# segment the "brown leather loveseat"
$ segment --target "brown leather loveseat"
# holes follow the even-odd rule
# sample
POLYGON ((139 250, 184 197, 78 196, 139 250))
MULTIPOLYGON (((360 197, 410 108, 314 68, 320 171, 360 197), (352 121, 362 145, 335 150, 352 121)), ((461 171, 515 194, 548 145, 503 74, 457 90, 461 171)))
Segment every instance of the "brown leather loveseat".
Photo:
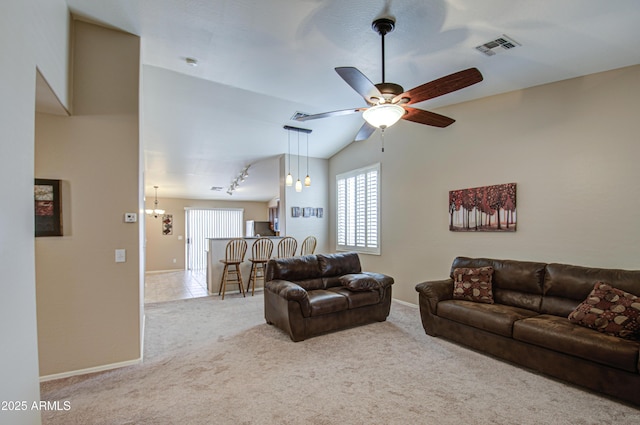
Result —
POLYGON ((590 268, 570 265, 481 258, 458 257, 453 262, 449 279, 421 283, 417 285, 422 323, 427 335, 441 336, 472 348, 546 374, 635 404, 640 406, 640 331, 635 320, 629 321, 627 316, 638 318, 637 311, 640 307, 640 288, 640 271, 590 268), (484 280, 481 271, 490 267, 493 303, 482 299, 485 288, 476 283, 484 280), (622 323, 631 324, 623 338, 601 330, 618 329, 618 320, 622 323), (475 278, 476 284, 461 287, 464 273, 479 273, 475 278), (594 292, 598 286, 597 282, 605 282, 599 290, 616 288, 618 295, 610 292, 606 295, 594 292), (477 288, 475 293, 465 292, 471 287, 477 288), (471 301, 465 294, 478 297, 471 301), (622 298, 627 307, 618 305, 622 298), (454 286, 459 292, 454 299, 454 286))
POLYGON ((358 254, 354 252, 325 255, 323 254, 271 259, 267 265, 264 296, 266 322, 286 331, 293 341, 300 341, 315 335, 339 329, 375 322, 385 321, 390 311, 393 278, 379 273, 362 272, 358 254))

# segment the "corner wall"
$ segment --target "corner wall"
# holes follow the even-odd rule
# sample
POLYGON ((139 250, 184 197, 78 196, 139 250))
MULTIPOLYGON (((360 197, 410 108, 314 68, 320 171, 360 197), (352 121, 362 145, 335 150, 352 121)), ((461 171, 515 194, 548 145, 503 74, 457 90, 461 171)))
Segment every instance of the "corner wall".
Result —
MULTIPOLYGON (((68 58, 68 12, 65 0, 2 0, 0 7, 0 55, 4 58, 0 70, 0 168, 0 178, 9 184, 4 186, 0 221, 6 225, 0 226, 0 334, 3 338, 0 353, 0 401, 23 400, 30 404, 40 399, 38 375, 38 357, 35 296, 33 194, 34 160, 34 124, 36 68, 40 69, 57 95, 66 105, 68 58)), ((32 425, 41 423, 40 413, 36 410, 21 411, 0 411, 0 422, 15 425, 32 425)))
MULTIPOLYGON (((330 193, 335 193, 335 174, 381 161, 381 256, 361 255, 363 268, 383 272, 395 277, 394 297, 416 304, 415 284, 426 280, 447 278, 453 258, 457 256, 488 257, 564 263, 597 267, 639 269, 640 231, 635 212, 640 210, 640 190, 637 160, 640 156, 640 121, 637 116, 640 105, 640 65, 508 93, 452 106, 435 111, 458 120, 451 127, 442 130, 404 121, 386 131, 384 153, 380 152, 379 131, 365 142, 353 143, 330 160, 330 193), (450 190, 512 182, 517 183, 517 231, 513 233, 463 233, 448 231, 448 194, 450 190)), ((335 197, 331 196, 331 244, 335 248, 335 197)))
POLYGON ((124 212, 138 212, 140 195, 138 190, 139 162, 138 101, 140 44, 139 37, 76 20, 73 26, 74 49, 73 70, 73 117, 64 117, 42 114, 36 115, 35 176, 39 178, 61 179, 63 183, 63 237, 36 237, 36 285, 40 376, 49 376, 137 361, 141 352, 139 273, 139 223, 123 223, 124 212), (126 249, 126 263, 115 263, 115 249, 126 249))

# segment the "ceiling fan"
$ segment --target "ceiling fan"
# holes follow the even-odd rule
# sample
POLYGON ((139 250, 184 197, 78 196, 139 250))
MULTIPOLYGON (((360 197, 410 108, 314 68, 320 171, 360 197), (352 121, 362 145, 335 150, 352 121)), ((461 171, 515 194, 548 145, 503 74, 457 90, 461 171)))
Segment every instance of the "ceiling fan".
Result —
POLYGON ((355 137, 355 141, 361 141, 369 138, 376 128, 384 129, 394 124, 400 119, 437 127, 446 127, 453 123, 454 119, 435 113, 407 106, 459 90, 482 81, 483 77, 477 68, 471 68, 451 74, 416 87, 405 92, 403 87, 395 83, 385 82, 385 35, 393 31, 395 27, 395 19, 386 17, 374 20, 371 28, 381 36, 382 52, 382 83, 374 84, 360 71, 354 67, 338 67, 334 69, 346 83, 362 96, 369 106, 295 117, 299 121, 303 121, 362 112, 365 122, 355 137))

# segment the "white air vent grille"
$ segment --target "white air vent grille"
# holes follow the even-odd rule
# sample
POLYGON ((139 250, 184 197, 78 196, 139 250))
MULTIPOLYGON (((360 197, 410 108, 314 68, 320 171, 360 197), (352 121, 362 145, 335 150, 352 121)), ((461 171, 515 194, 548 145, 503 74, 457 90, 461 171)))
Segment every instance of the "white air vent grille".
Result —
POLYGON ((503 34, 502 36, 496 39, 476 47, 476 49, 488 56, 492 56, 498 53, 506 51, 522 45, 511 38, 503 34))
POLYGON ((310 115, 310 114, 298 111, 296 111, 292 116, 290 119, 292 120, 296 120, 299 118, 306 117, 310 115))

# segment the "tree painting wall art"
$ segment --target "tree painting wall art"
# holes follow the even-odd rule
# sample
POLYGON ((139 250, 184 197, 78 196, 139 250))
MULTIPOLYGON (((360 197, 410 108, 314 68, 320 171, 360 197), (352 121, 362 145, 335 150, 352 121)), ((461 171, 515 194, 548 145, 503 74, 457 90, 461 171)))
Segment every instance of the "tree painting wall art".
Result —
POLYGON ((60 195, 60 180, 44 179, 35 179, 34 190, 35 229, 35 237, 46 236, 62 236, 61 196, 60 195))
POLYGON ((449 231, 462 232, 516 232, 516 183, 503 184, 456 190, 449 191, 449 231))

